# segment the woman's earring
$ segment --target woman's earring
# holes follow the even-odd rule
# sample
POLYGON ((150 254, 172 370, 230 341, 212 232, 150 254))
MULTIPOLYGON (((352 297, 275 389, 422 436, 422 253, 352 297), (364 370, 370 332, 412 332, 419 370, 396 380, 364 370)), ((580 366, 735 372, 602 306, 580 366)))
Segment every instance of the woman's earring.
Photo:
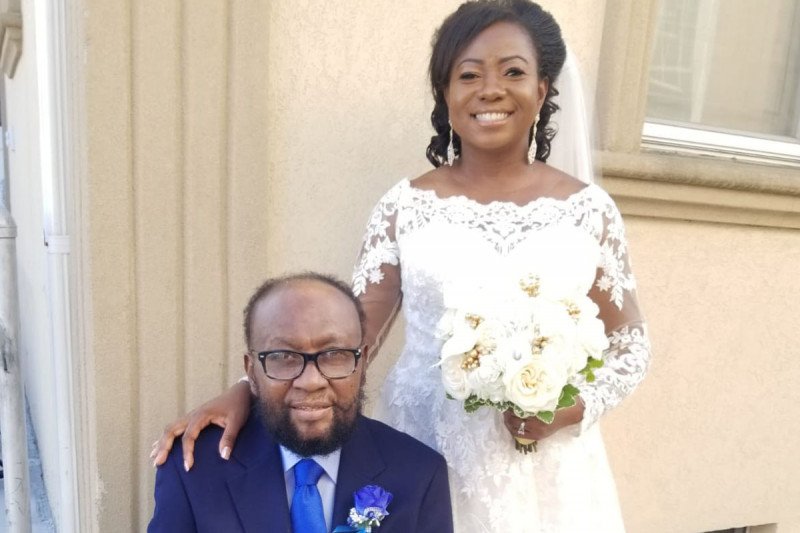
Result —
POLYGON ((528 164, 533 164, 536 158, 537 148, 538 148, 536 140, 536 126, 539 121, 539 115, 537 112, 532 129, 532 134, 531 145, 530 143, 527 159, 528 157, 528 164))
POLYGON ((452 127, 452 123, 449 123, 450 127, 450 139, 447 150, 447 158, 446 163, 448 166, 452 166, 454 162, 455 158, 454 143, 454 137, 455 133, 452 127))

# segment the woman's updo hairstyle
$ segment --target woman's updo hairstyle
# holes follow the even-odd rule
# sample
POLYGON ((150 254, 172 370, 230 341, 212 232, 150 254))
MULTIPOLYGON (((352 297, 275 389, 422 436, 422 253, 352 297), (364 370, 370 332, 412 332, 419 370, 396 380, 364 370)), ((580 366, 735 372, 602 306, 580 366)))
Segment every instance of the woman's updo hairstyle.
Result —
MULTIPOLYGON (((455 12, 448 16, 434 35, 429 70, 432 92, 435 104, 430 120, 437 134, 432 137, 426 152, 428 160, 436 167, 442 166, 447 160, 447 150, 451 133, 448 110, 444 95, 449 82, 453 65, 457 57, 483 30, 498 22, 509 22, 519 25, 528 33, 534 46, 539 69, 538 76, 549 80, 548 91, 541 109, 539 121, 532 129, 529 144, 535 130, 537 146, 536 159, 545 162, 550 154, 550 143, 557 131, 550 123, 551 115, 559 109, 552 99, 558 94, 554 85, 566 59, 566 47, 559 27, 554 18, 537 4, 527 0, 478 0, 464 3, 455 12)), ((454 154, 461 155, 461 142, 457 134, 453 133, 454 154)))

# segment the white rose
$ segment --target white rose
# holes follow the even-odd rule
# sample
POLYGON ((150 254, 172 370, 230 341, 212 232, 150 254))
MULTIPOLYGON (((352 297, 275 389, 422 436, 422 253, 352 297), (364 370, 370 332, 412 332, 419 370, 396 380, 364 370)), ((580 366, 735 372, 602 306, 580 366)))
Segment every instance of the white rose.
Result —
POLYGON ((504 397, 504 388, 502 380, 502 374, 503 368, 499 362, 497 356, 493 353, 489 353, 482 356, 478 367, 468 372, 466 377, 470 390, 480 398, 495 401, 503 401, 504 397))
POLYGON ((546 364, 553 361, 549 358, 537 358, 522 367, 517 371, 504 376, 507 398, 521 409, 532 415, 542 411, 553 411, 556 407, 563 387, 567 382, 567 376, 560 364, 546 364))
POLYGON ((454 356, 445 359, 441 362, 442 380, 445 391, 452 397, 457 400, 466 400, 472 393, 467 378, 469 373, 461 368, 462 356, 454 356))

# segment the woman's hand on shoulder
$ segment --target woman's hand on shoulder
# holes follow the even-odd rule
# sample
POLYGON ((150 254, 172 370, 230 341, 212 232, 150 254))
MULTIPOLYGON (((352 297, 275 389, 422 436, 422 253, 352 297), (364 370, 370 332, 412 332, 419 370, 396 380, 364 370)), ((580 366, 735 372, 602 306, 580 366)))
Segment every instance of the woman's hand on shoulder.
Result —
POLYGON ((182 417, 172 422, 165 427, 160 438, 154 444, 150 455, 154 467, 163 464, 166 460, 176 438, 182 435, 182 440, 184 468, 187 472, 193 465, 194 461, 193 453, 195 441, 202 430, 212 423, 225 429, 219 443, 219 452, 221 457, 227 460, 240 430, 248 418, 251 400, 250 388, 248 382, 242 381, 235 384, 222 394, 203 404, 182 417))

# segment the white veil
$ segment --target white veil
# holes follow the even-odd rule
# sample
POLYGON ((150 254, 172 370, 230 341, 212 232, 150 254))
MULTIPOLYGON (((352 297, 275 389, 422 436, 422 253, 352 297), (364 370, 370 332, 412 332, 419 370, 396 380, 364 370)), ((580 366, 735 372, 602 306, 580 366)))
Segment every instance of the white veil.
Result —
POLYGON ((594 183, 594 171, 589 122, 587 118, 588 111, 584 97, 583 83, 575 56, 568 48, 564 65, 555 85, 560 94, 554 98, 560 109, 552 116, 552 121, 557 127, 557 133, 551 144, 551 151, 547 163, 587 183, 594 183))

